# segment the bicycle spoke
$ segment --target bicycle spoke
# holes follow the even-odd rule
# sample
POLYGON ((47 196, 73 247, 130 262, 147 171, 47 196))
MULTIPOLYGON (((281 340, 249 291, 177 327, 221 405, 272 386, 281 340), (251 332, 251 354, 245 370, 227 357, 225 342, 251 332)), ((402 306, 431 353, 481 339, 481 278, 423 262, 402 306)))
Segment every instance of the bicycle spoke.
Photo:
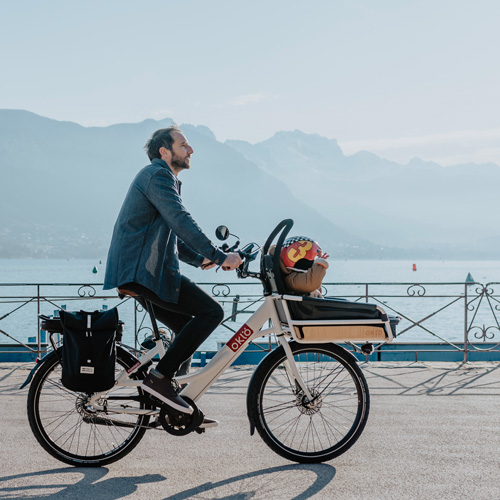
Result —
MULTIPOLYGON (((285 422, 278 425, 275 429, 275 430, 279 430, 280 427, 289 425, 288 424, 288 423, 295 419, 300 417, 301 413, 298 413, 298 414, 291 417, 286 414, 284 414, 288 416, 288 420, 285 422)), ((276 415, 272 418, 267 420, 269 422, 267 423, 272 423, 283 416, 284 412, 280 412, 282 413, 276 415)))
POLYGON ((294 401, 286 401, 288 402, 279 403, 275 405, 271 406, 266 405, 266 409, 264 413, 269 414, 267 413, 271 413, 275 411, 280 411, 296 407, 296 402, 294 401))
POLYGON ((290 441, 290 446, 292 446, 295 438, 297 434, 297 432, 300 422, 300 420, 302 416, 300 413, 294 420, 295 420, 295 425, 291 426, 288 432, 284 437, 284 438, 283 442, 287 442, 290 441), (289 439, 290 434, 291 435, 291 439, 289 439))

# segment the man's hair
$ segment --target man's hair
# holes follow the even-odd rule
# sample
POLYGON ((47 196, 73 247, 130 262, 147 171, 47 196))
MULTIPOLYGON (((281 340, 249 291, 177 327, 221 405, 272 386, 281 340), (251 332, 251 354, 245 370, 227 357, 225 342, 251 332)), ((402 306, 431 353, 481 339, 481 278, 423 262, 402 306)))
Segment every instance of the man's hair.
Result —
POLYGON ((180 132, 179 128, 175 124, 173 126, 155 131, 152 136, 147 142, 144 148, 150 160, 154 158, 161 158, 161 155, 159 151, 162 146, 171 151, 174 140, 172 136, 172 132, 180 132))

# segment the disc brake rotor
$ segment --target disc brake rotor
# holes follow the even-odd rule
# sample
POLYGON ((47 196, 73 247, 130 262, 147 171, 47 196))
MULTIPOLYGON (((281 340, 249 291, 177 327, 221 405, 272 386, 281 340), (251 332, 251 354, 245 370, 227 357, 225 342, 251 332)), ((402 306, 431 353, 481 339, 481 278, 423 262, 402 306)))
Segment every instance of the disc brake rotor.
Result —
POLYGON ((309 415, 314 415, 320 411, 323 403, 323 400, 320 393, 316 389, 312 389, 310 392, 313 399, 310 402, 303 392, 297 393, 296 396, 296 405, 299 410, 302 414, 309 415))

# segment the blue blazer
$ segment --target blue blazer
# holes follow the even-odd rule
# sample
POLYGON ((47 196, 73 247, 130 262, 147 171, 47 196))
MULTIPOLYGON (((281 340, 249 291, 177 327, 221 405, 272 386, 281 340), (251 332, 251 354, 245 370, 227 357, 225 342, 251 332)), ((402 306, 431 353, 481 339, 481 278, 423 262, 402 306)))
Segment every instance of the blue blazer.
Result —
POLYGON ((151 164, 143 168, 136 176, 129 189, 115 224, 107 260, 104 289, 112 289, 130 282, 138 283, 148 288, 165 301, 177 303, 179 294, 180 284, 179 258, 183 261, 197 267, 202 264, 204 257, 219 265, 225 260, 226 254, 213 245, 182 204, 180 196, 180 183, 166 163, 160 159, 153 159, 151 164))

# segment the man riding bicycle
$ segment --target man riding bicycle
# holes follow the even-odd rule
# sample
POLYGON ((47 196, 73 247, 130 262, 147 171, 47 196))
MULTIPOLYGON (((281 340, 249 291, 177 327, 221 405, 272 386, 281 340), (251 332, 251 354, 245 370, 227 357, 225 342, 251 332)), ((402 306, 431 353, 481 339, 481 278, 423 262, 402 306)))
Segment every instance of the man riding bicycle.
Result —
MULTIPOLYGON (((203 232, 183 205, 180 196, 181 183, 177 177, 180 172, 190 168, 190 160, 193 150, 184 135, 175 125, 155 132, 144 147, 152 164, 143 168, 136 176, 129 189, 115 224, 107 261, 104 289, 116 288, 142 301, 151 300, 156 317, 175 333, 175 338, 165 355, 142 383, 142 388, 176 410, 190 415, 194 409, 176 393, 174 376, 181 366, 219 325, 224 315, 223 309, 218 302, 192 281, 180 273, 179 260, 206 270, 220 265, 224 270, 234 270, 243 262, 237 253, 227 254, 218 249, 203 232)), ((206 419, 200 427, 212 427, 217 425, 217 421, 206 419)))

